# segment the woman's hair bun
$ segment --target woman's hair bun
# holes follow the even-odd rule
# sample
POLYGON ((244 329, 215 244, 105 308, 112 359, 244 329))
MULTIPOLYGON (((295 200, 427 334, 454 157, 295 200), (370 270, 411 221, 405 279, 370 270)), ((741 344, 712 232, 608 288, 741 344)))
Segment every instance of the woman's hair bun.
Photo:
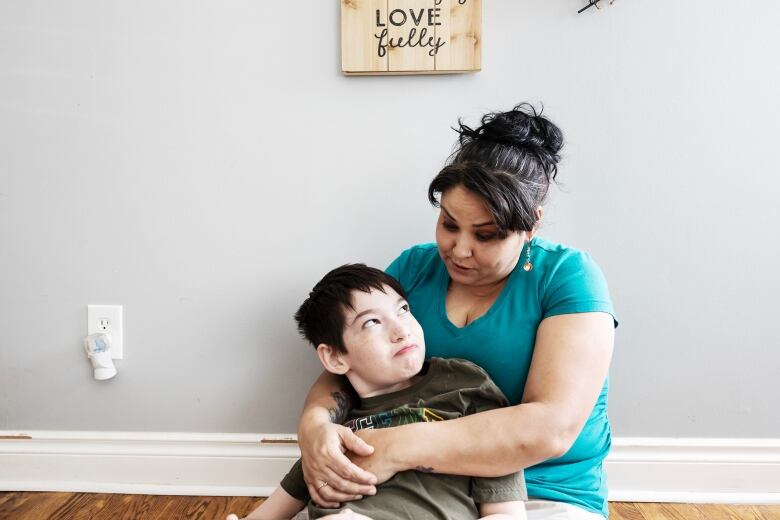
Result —
POLYGON ((521 103, 509 111, 489 113, 483 116, 479 127, 471 128, 458 119, 459 145, 449 158, 448 165, 443 168, 430 184, 428 194, 430 202, 436 207, 440 202, 440 196, 455 186, 462 186, 482 198, 491 212, 495 222, 501 231, 531 231, 537 224, 537 210, 544 200, 551 182, 555 181, 563 138, 561 130, 528 103, 521 103))
POLYGON ((461 148, 473 141, 484 140, 524 148, 535 153, 553 163, 557 163, 561 159, 558 155, 563 145, 563 136, 561 130, 553 123, 542 115, 542 110, 537 112, 534 106, 528 103, 520 103, 511 110, 504 112, 494 112, 483 115, 480 127, 472 128, 458 121, 459 128, 454 129, 460 134, 459 139, 461 148))

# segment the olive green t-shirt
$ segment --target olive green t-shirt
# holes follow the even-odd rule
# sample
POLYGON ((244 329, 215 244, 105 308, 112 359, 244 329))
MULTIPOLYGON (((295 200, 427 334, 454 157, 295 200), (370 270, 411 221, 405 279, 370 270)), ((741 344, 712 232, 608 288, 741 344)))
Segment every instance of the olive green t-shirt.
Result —
MULTIPOLYGON (((308 504, 310 518, 315 519, 347 508, 376 520, 396 520, 401 518, 426 519, 475 519, 479 517, 476 504, 527 500, 523 471, 496 478, 482 478, 411 471, 400 472, 377 488, 376 495, 345 504, 339 509, 321 508, 310 500, 299 460, 281 482, 281 487, 292 496, 308 504)), ((354 431, 369 428, 382 428, 420 422, 447 420, 508 405, 508 400, 482 369, 468 360, 432 358, 424 366, 420 379, 410 387, 396 392, 363 399, 350 413, 346 425, 354 431)))

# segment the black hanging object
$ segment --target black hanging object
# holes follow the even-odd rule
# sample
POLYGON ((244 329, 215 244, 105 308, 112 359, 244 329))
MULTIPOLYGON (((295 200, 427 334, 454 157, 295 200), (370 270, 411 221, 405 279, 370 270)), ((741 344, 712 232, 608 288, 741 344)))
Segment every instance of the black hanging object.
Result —
POLYGON ((596 5, 601 0, 589 0, 589 2, 586 6, 579 10, 578 9, 578 14, 579 14, 592 7, 596 5))

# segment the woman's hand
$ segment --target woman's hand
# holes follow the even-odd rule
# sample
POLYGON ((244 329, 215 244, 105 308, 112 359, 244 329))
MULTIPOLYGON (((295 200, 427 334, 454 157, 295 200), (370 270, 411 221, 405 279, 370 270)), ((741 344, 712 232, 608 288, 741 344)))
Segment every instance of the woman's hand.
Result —
POLYGON ((363 457, 369 456, 375 449, 352 432, 349 428, 328 422, 321 422, 308 427, 302 427, 299 436, 299 443, 302 455, 302 466, 307 487, 313 501, 323 507, 336 508, 340 503, 360 499, 364 495, 372 495, 377 492, 374 485, 377 481, 376 477, 350 461, 344 453, 348 451, 363 457))
POLYGON ((397 466, 393 459, 390 441, 392 440, 393 431, 397 428, 384 428, 382 429, 366 429, 357 431, 355 435, 359 437, 364 442, 374 448, 373 453, 366 455, 355 452, 351 453, 347 453, 348 458, 356 465, 377 477, 376 485, 386 482, 398 472, 404 469, 397 466))

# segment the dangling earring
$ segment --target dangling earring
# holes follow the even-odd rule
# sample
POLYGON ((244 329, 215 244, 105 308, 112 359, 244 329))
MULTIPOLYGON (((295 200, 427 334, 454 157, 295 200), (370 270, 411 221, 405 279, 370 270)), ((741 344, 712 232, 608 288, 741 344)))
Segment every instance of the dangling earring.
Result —
POLYGON ((524 265, 523 264, 523 269, 527 272, 533 269, 533 265, 530 260, 531 241, 530 240, 527 242, 526 255, 526 261, 524 265))

